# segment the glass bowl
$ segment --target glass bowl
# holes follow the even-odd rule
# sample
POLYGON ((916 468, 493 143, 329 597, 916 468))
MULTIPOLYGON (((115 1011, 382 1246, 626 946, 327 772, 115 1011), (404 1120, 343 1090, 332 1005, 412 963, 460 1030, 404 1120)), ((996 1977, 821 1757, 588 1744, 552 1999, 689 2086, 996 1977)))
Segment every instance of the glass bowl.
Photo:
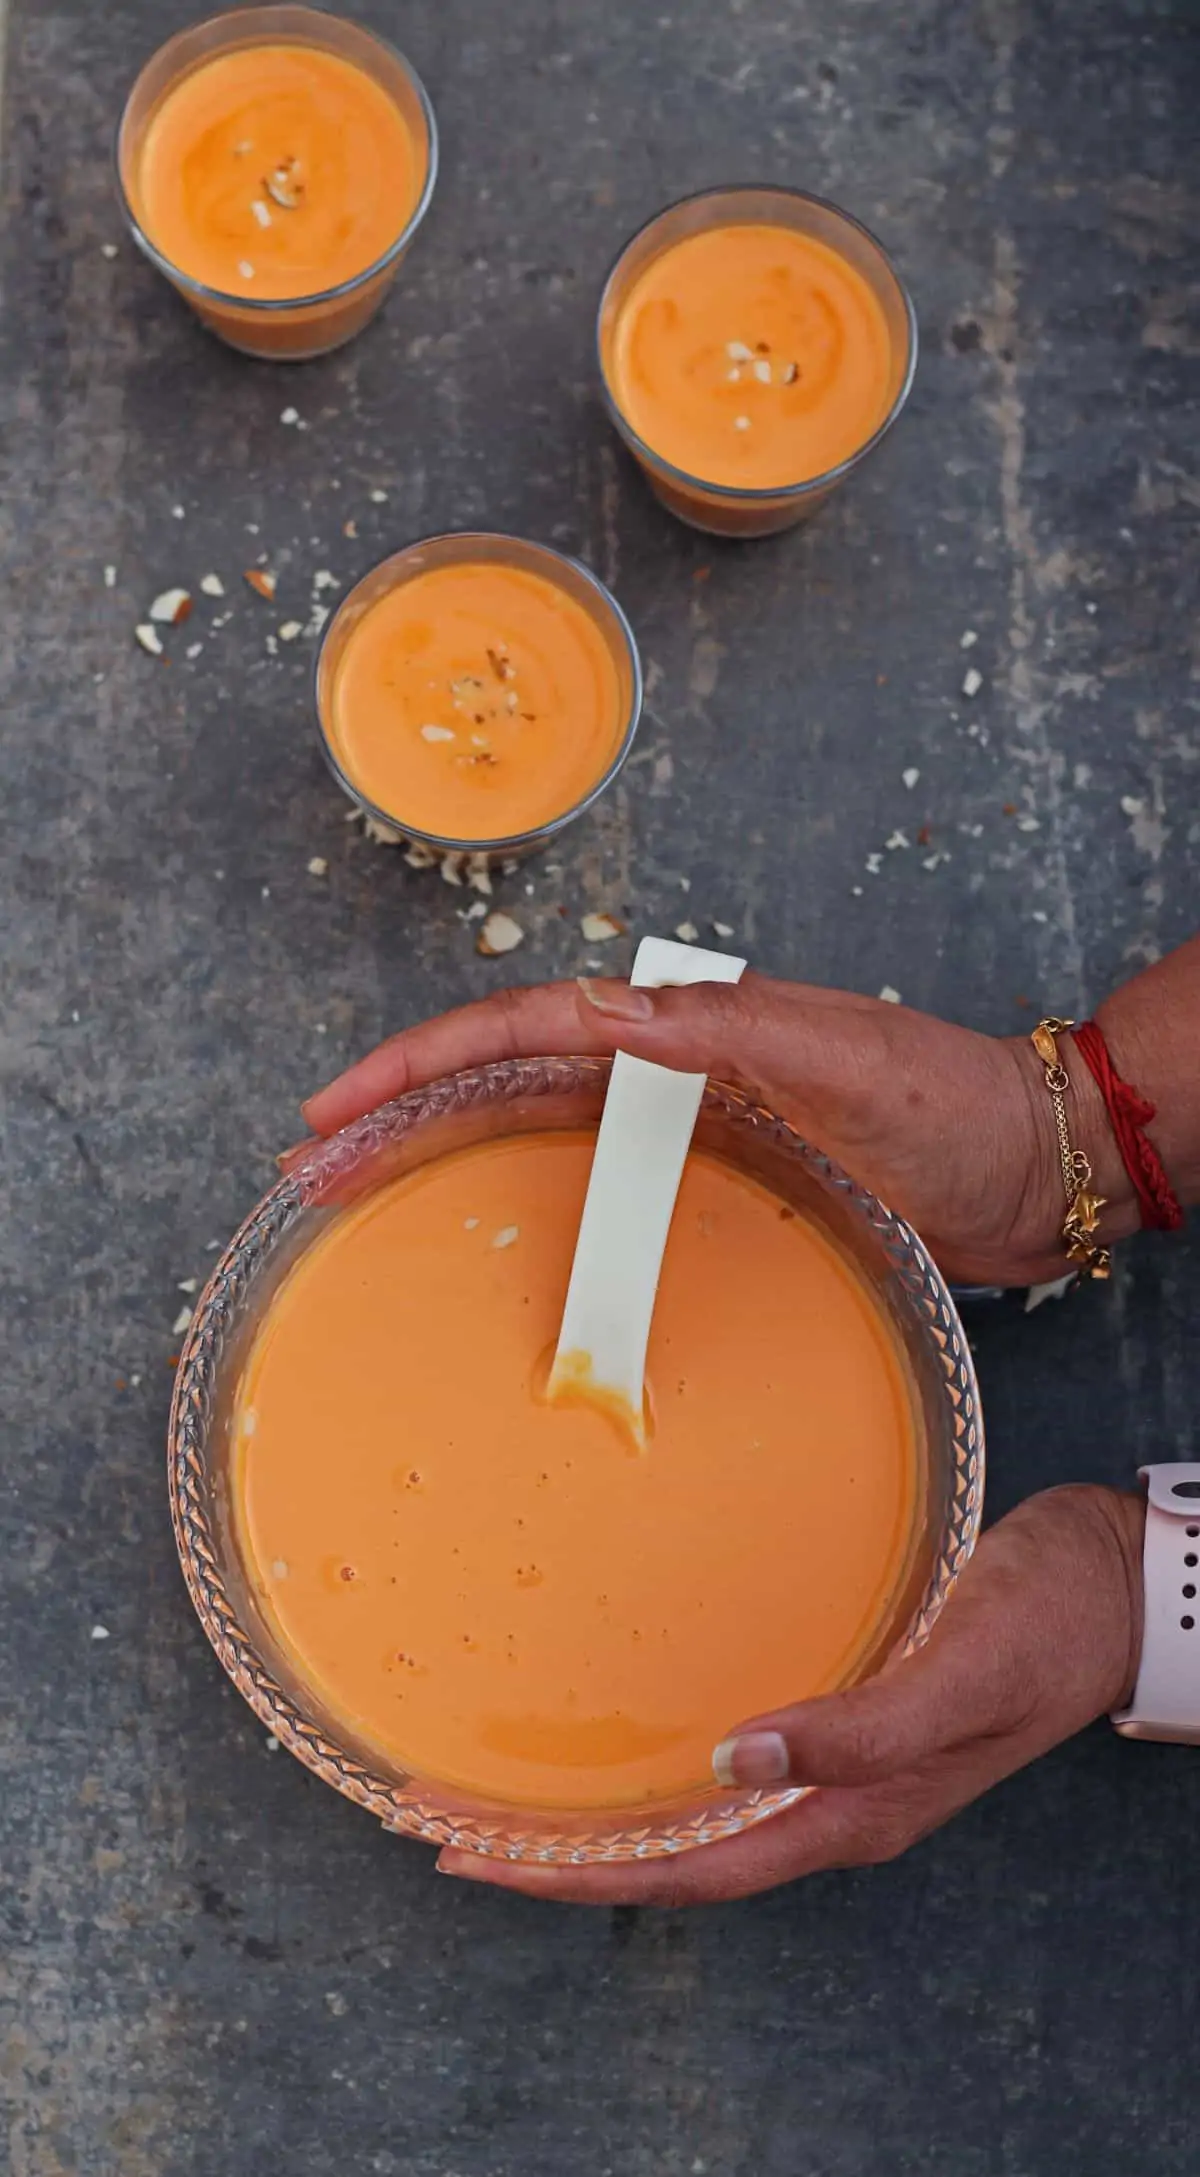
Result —
POLYGON ((233 9, 188 27, 165 42, 151 57, 137 77, 123 111, 116 143, 116 175, 119 200, 134 241, 216 335, 241 352, 275 361, 303 361, 328 353, 354 337, 377 312, 432 198, 438 170, 438 135, 432 104, 418 75, 403 55, 376 34, 320 8, 273 0, 270 4, 233 9), (214 290, 170 262, 143 229, 138 212, 137 162, 147 127, 166 91, 182 76, 223 52, 261 43, 307 45, 357 65, 387 93, 425 153, 425 176, 418 200, 401 230, 380 258, 357 275, 327 290, 295 298, 258 298, 214 290))
MULTIPOLYGON (((484 1139, 597 1124, 608 1075, 607 1061, 565 1057, 505 1061, 412 1091, 320 1145, 261 1202, 222 1255, 198 1304, 180 1357, 169 1427, 169 1488, 176 1539, 190 1596, 218 1659, 266 1728, 312 1771, 396 1832, 505 1859, 563 1863, 660 1857, 733 1835, 799 1801, 803 1787, 753 1790, 710 1786, 670 1803, 567 1813, 479 1801, 428 1778, 389 1767, 327 1710, 284 1655, 259 1608, 236 1548, 230 1506, 231 1417, 237 1386, 253 1338, 283 1277, 337 1216, 398 1174, 484 1139)), ((906 1582, 875 1649, 854 1672, 858 1678, 924 1642, 974 1544, 981 1514, 984 1470, 983 1430, 972 1360, 947 1287, 915 1233, 787 1125, 731 1087, 707 1085, 695 1142, 751 1175, 815 1221, 870 1281, 907 1358, 916 1393, 924 1462, 924 1502, 906 1582)))
POLYGON ((918 335, 914 306, 884 246, 851 214, 828 201, 797 189, 750 185, 709 189, 674 203, 649 220, 624 247, 608 275, 599 304, 596 333, 600 378, 608 414, 662 503, 686 523, 707 533, 749 538, 778 533, 812 514, 883 439, 907 402, 917 365, 918 335), (781 487, 754 488, 710 482, 676 467, 639 436, 623 412, 611 366, 614 335, 626 298, 649 262, 690 235, 725 226, 748 224, 787 226, 826 245, 856 269, 875 294, 889 330, 892 360, 891 396, 886 416, 859 448, 828 472, 781 487))
POLYGON ((324 632, 315 666, 315 703, 325 757, 339 785, 363 815, 432 857, 480 868, 520 859, 545 847, 559 832, 585 813, 617 778, 632 750, 642 712, 643 680, 638 646, 629 620, 606 586, 581 562, 550 547, 501 533, 451 532, 418 540, 378 564, 349 591, 324 632), (616 668, 624 718, 615 752, 601 774, 577 802, 532 830, 499 838, 458 839, 434 834, 406 823, 403 810, 381 808, 360 790, 337 751, 332 724, 334 683, 349 638, 371 607, 393 588, 431 570, 455 564, 483 561, 513 568, 541 577, 580 604, 601 635, 616 668))

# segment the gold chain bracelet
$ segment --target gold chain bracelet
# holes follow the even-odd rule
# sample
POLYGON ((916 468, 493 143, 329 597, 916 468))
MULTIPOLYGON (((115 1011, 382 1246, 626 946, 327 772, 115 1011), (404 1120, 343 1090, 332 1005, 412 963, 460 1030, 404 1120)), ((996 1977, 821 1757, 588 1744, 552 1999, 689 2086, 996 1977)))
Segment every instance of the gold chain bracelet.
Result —
POLYGON ((1077 1268, 1080 1278, 1107 1279, 1111 1271, 1111 1251, 1094 1240, 1105 1199, 1092 1191, 1092 1168, 1087 1154, 1071 1145, 1064 1099, 1071 1082, 1060 1057, 1056 1038, 1076 1025, 1070 1020, 1048 1017, 1040 1021, 1030 1038, 1044 1069, 1045 1084, 1053 1105, 1067 1209, 1062 1228, 1062 1240, 1067 1257, 1077 1268))

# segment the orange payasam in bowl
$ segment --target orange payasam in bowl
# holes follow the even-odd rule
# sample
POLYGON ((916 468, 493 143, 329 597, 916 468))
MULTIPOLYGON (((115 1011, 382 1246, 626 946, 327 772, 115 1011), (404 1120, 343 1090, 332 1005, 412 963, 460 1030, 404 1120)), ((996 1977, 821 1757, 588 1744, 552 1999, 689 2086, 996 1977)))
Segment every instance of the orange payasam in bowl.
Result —
POLYGON ((377 309, 432 195, 437 165, 436 125, 424 87, 402 55, 361 27, 305 5, 278 4, 237 9, 191 27, 163 45, 139 75, 122 118, 117 147, 118 182, 135 239, 210 327, 237 348, 279 360, 298 360, 326 352, 353 336, 377 309))
POLYGON ((487 533, 457 533, 419 541, 380 564, 347 595, 326 632, 317 664, 317 710, 326 753, 340 783, 366 814, 439 853, 501 858, 541 845, 592 803, 618 773, 632 745, 640 714, 642 681, 636 643, 626 618, 605 587, 580 563, 539 544, 487 533))
POLYGON ((904 405, 916 364, 916 325, 911 303, 881 245, 848 213, 799 191, 752 187, 709 191, 676 204, 647 224, 622 252, 604 289, 597 323, 601 376, 611 415, 665 504, 696 527, 746 537, 777 531, 811 512, 879 440, 904 405))
POLYGON ((320 1775, 399 1831, 511 1857, 563 1860, 665 1853, 732 1833, 793 1802, 797 1790, 732 1791, 712 1779, 712 1746, 747 1715, 857 1681, 924 1639, 976 1537, 982 1496, 983 1438, 971 1361, 948 1292, 914 1234, 788 1128, 732 1090, 709 1084, 672 1227, 647 1362, 652 1429, 643 1451, 603 1411, 544 1400, 607 1071, 599 1061, 505 1062, 407 1095, 321 1146, 265 1199, 223 1256, 197 1309, 180 1364, 171 1423, 170 1478, 176 1533, 192 1598, 221 1661, 270 1731, 320 1775))

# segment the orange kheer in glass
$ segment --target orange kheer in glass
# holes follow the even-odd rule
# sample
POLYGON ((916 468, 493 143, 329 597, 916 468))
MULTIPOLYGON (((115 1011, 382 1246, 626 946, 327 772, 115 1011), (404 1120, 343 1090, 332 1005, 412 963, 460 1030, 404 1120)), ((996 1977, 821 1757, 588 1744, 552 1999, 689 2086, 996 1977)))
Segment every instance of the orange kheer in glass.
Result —
POLYGON ((600 308, 600 368, 614 417, 665 503, 697 525, 749 536, 785 526, 815 505, 833 481, 873 443, 904 401, 915 357, 915 324, 906 296, 881 247, 850 215, 799 192, 751 188, 710 192, 670 208, 634 237, 611 274, 600 308))
POLYGON ((426 199, 437 154, 432 113, 406 62, 369 34, 309 8, 261 8, 233 13, 182 34, 150 62, 130 100, 118 150, 121 176, 138 237, 216 331, 252 352, 304 356, 338 344, 372 313, 394 269, 398 248, 426 199), (271 37, 272 19, 292 35, 271 37))
POLYGON ((667 1254, 648 1360, 653 1429, 645 1451, 595 1407, 550 1405, 539 1395, 558 1328, 595 1137, 538 1133, 474 1145, 395 1179, 341 1216, 292 1269, 270 1303, 242 1370, 233 1416, 232 1496, 239 1556, 289 1671, 376 1760, 497 1803, 559 1809, 641 1806, 711 1784, 711 1747, 744 1716, 846 1683, 878 1663, 909 1609, 924 1498, 924 1443, 905 1360, 877 1298, 826 1236, 757 1181, 705 1151, 689 1158, 667 1254))
POLYGON ((784 227, 762 224, 713 228, 678 242, 647 266, 625 303, 614 342, 614 377, 626 416, 637 434, 674 466, 712 482, 761 490, 790 485, 836 468, 875 432, 888 407, 891 353, 884 313, 862 274, 826 243, 784 227))
POLYGON ((598 586, 592 607, 545 571, 472 552, 465 543, 461 555, 386 586, 353 622, 331 673, 323 720, 328 746, 344 779, 364 801, 414 835, 471 845, 531 835, 583 802, 614 764, 629 724, 629 696, 611 634, 596 612, 611 603, 598 586))

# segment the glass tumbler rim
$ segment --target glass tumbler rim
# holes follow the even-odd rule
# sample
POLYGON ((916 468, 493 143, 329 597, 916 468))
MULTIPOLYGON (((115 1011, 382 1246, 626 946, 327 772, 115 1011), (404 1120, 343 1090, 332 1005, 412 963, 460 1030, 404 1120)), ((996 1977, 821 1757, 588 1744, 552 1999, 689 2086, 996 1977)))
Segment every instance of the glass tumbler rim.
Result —
MULTIPOLYGON (((119 203, 133 240, 156 269, 186 295, 206 305, 232 308, 251 316, 267 317, 313 309, 351 297, 387 272, 403 255, 429 210, 439 172, 439 138, 435 110, 422 78, 404 53, 381 33, 310 0, 251 0, 249 4, 204 17, 178 31, 154 49, 138 71, 125 100, 113 139, 112 162, 119 203), (286 297, 265 297, 215 288, 178 267, 150 238, 134 210, 122 174, 121 147, 129 107, 147 70, 174 46, 216 26, 236 25, 240 19, 276 13, 313 18, 315 28, 324 20, 348 24, 363 41, 379 47, 407 78, 423 117, 427 139, 426 171, 419 197, 401 232, 369 266, 331 287, 286 297)), ((316 37, 309 41, 299 38, 288 42, 319 45, 316 37)))
POLYGON ((606 583, 584 561, 554 546, 506 531, 465 529, 435 532, 410 541, 366 570, 340 602, 323 631, 313 665, 313 699, 322 749, 328 766, 344 792, 370 819, 440 856, 486 856, 498 859, 523 855, 549 842, 597 802, 624 768, 639 730, 644 696, 644 682, 639 647, 630 619, 606 583), (379 806, 355 783, 337 753, 322 701, 322 666, 326 650, 341 619, 363 589, 391 567, 420 552, 460 544, 466 547, 515 547, 533 557, 570 569, 593 595, 600 613, 610 618, 627 658, 630 674, 629 711, 613 754, 588 792, 557 815, 518 834, 462 839, 430 832, 379 806))
POLYGON ((646 466, 688 492, 699 492, 716 500, 764 508, 826 492, 853 471, 882 441, 905 407, 913 386, 919 355, 919 328, 914 302, 891 253, 871 228, 835 200, 792 184, 758 181, 706 185, 662 206, 633 229, 612 260, 601 288, 594 329, 596 356, 602 396, 609 418, 629 447, 646 466), (631 249, 671 215, 710 199, 740 197, 784 197, 813 206, 855 230, 877 253, 893 282, 902 305, 907 334, 907 348, 901 380, 885 415, 866 440, 839 463, 813 477, 779 485, 759 486, 720 483, 683 469, 660 453, 632 427, 610 383, 604 356, 605 314, 616 277, 631 249))

